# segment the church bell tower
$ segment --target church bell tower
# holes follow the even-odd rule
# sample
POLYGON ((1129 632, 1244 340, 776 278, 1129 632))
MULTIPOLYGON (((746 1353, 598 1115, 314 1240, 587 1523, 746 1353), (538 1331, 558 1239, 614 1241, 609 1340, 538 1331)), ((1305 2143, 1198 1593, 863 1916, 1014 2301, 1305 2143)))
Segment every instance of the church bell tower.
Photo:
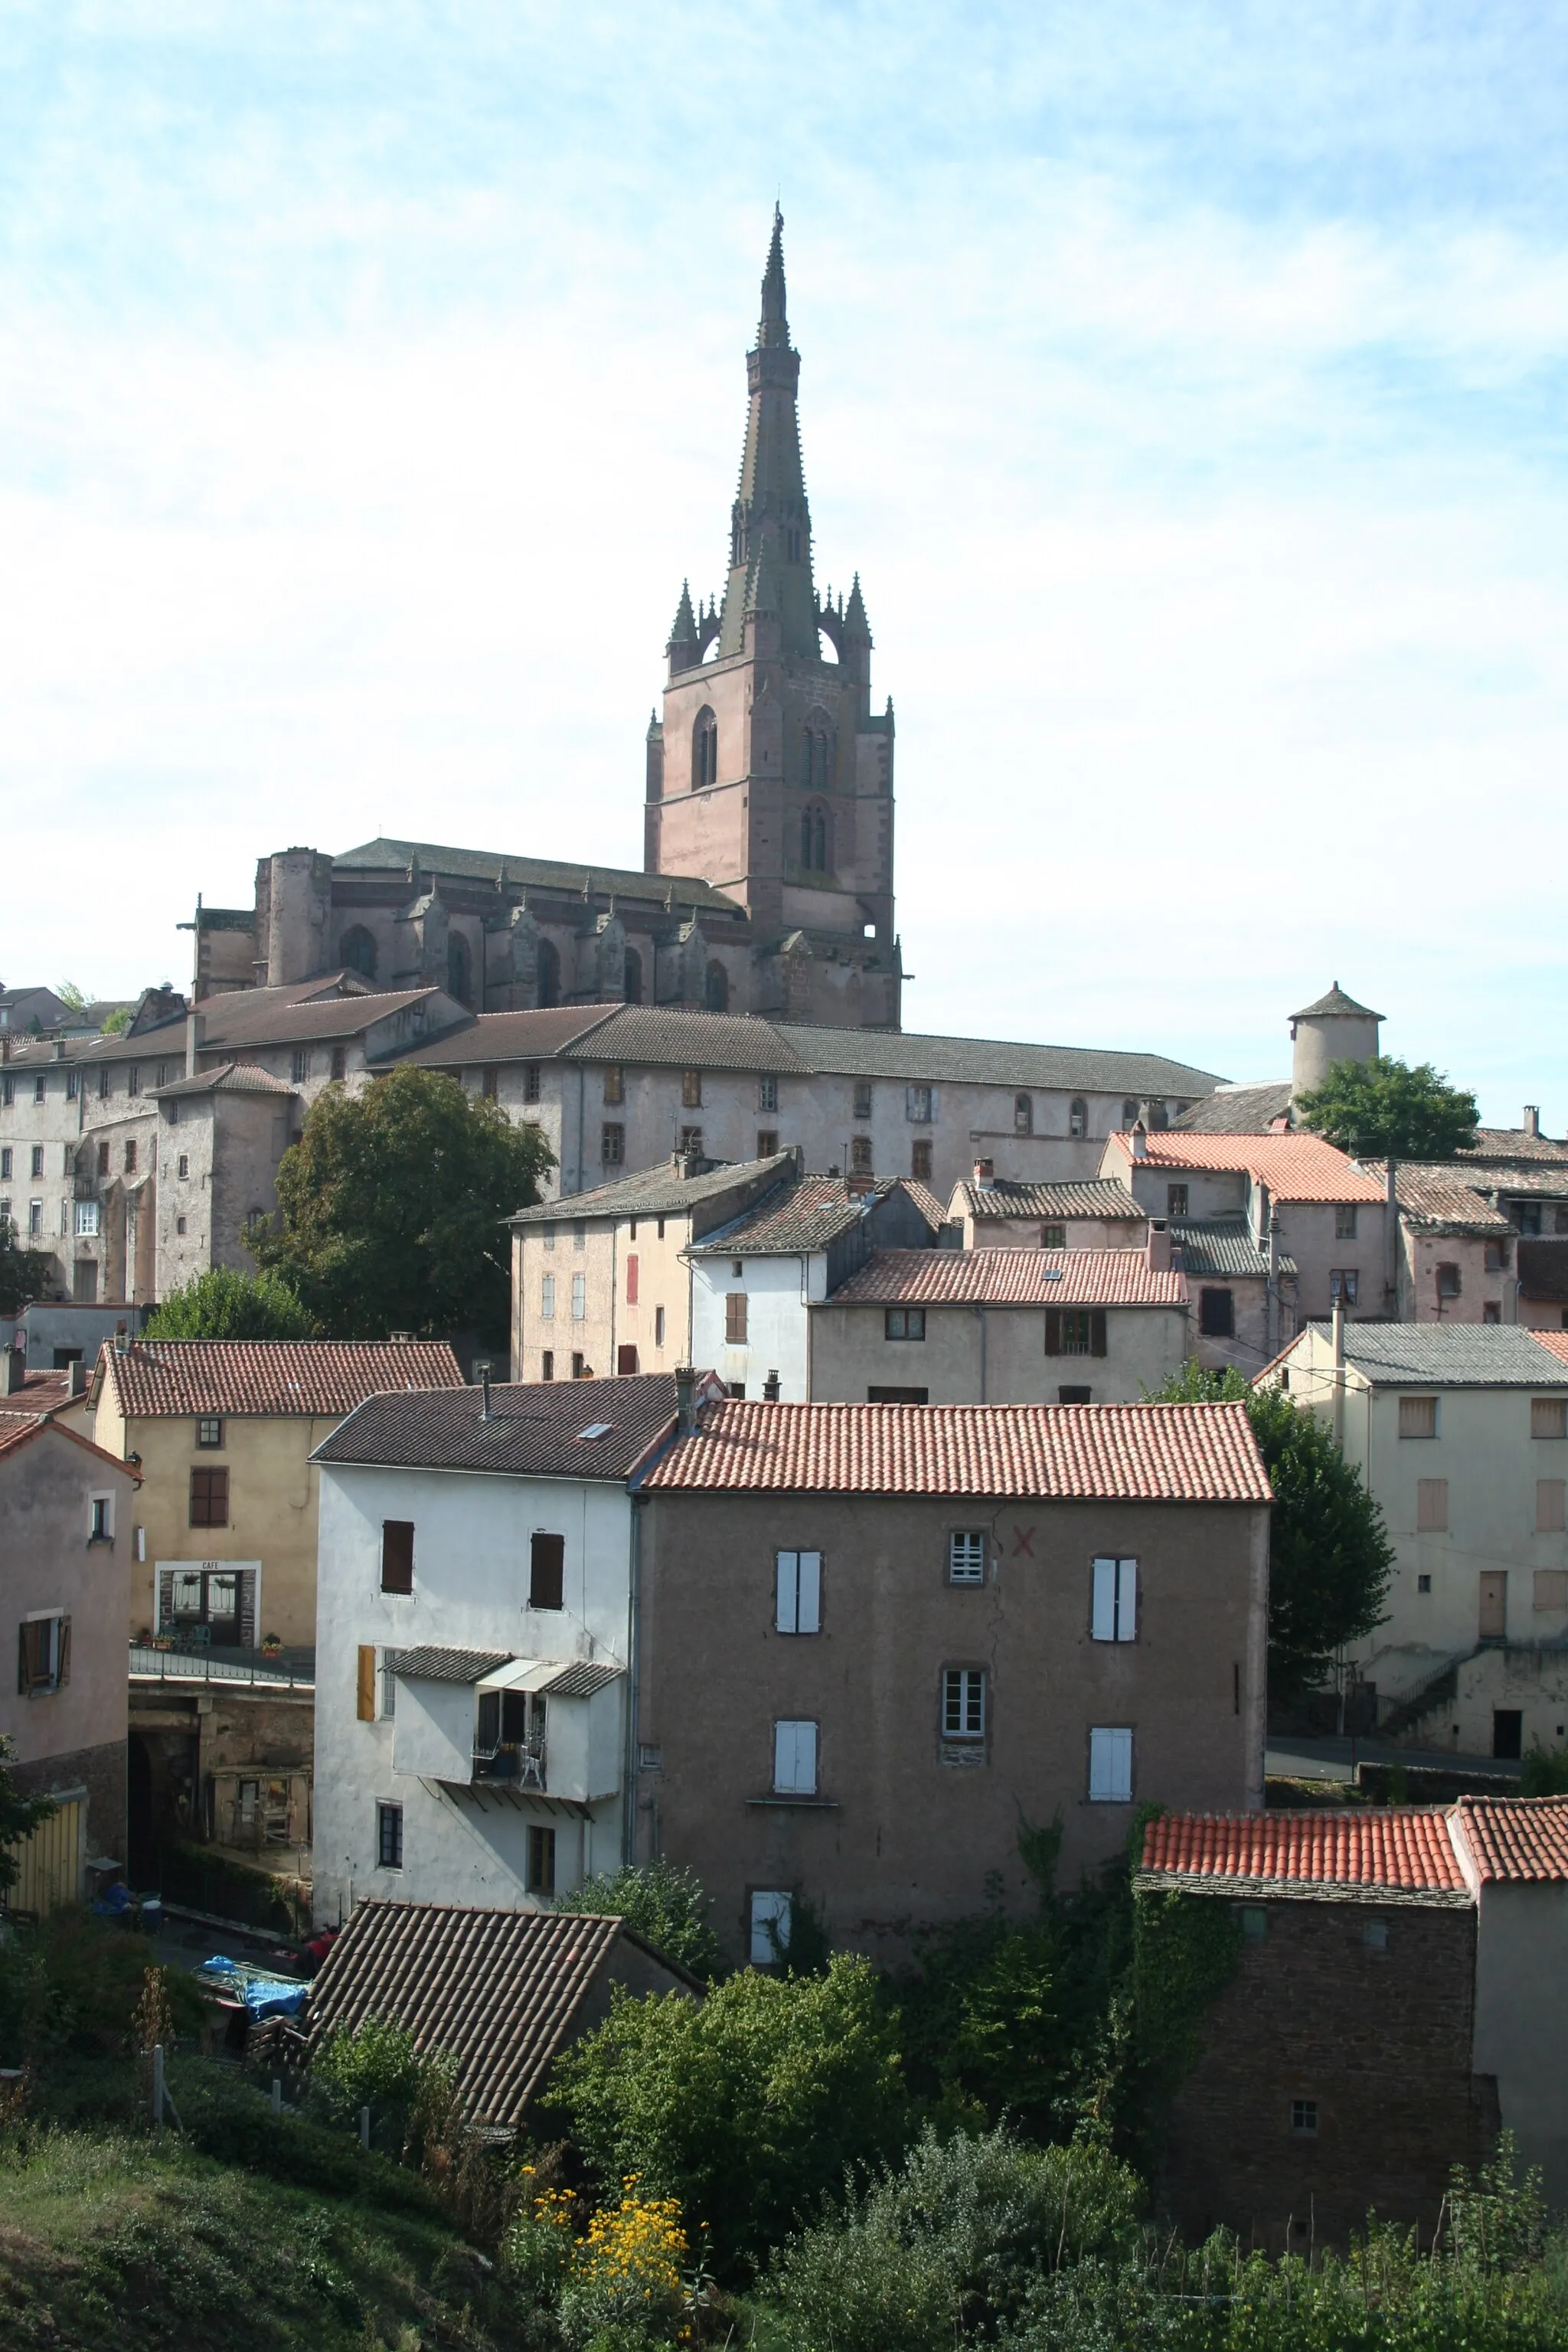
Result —
POLYGON ((683 585, 669 640, 662 721, 648 732, 645 870, 703 878, 746 907, 752 925, 752 985, 747 1010, 794 1021, 894 1030, 900 1026, 900 965, 894 923, 893 712, 870 710, 870 635, 858 574, 848 597, 819 597, 814 581, 811 520, 802 467, 797 406, 800 358, 789 341, 781 215, 775 210, 755 346, 747 355, 748 414, 722 601, 693 604, 683 585))

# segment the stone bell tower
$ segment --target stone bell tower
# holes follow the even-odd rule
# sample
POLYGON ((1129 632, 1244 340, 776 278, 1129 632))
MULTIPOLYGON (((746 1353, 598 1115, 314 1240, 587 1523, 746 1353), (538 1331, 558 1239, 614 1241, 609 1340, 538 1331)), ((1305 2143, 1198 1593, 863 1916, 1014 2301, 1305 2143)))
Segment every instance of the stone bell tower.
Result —
POLYGON ((775 211, 755 346, 747 356, 749 404, 739 484, 731 516, 729 565, 723 597, 695 607, 683 585, 669 641, 663 715, 647 738, 645 871, 702 877, 747 907, 754 938, 749 1010, 788 1019, 881 1029, 900 1027, 900 956, 894 927, 893 707, 871 712, 871 638, 858 574, 848 598, 818 598, 813 577, 811 518, 804 481, 796 399, 801 360, 789 342, 781 214, 775 211))

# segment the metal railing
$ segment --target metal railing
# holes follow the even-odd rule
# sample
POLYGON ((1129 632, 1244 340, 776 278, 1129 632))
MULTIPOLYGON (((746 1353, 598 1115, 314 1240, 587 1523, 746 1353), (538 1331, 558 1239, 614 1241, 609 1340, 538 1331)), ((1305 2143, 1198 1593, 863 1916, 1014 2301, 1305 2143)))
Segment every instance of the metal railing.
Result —
POLYGON ((196 1652, 132 1643, 129 1651, 129 1674, 134 1679, 171 1683, 222 1684, 253 1687, 313 1693, 316 1685, 313 1657, 309 1667, 215 1656, 209 1651, 196 1652))

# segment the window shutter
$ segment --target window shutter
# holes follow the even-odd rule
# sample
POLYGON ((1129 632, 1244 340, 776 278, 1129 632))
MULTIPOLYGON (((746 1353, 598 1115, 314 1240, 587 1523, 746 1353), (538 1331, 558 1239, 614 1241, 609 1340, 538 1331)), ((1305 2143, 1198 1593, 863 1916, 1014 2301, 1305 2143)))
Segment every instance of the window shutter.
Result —
POLYGON ((1124 1559, 1117 1562, 1115 1639, 1120 1642, 1132 1642, 1136 1637, 1137 1564, 1135 1559, 1124 1559))
POLYGON ((628 1305, 638 1304, 638 1257, 635 1255, 629 1255, 626 1260, 626 1300, 628 1305))
POLYGON ((1045 1351, 1047 1356, 1059 1356, 1062 1352, 1061 1309, 1054 1307, 1047 1307, 1045 1315, 1045 1351))
POLYGON ((1090 1352, 1092 1356, 1104 1358, 1107 1353, 1107 1320, 1106 1312, 1102 1307, 1090 1310, 1090 1352))
POLYGON ((1111 1558, 1096 1558, 1093 1562, 1093 1590, 1091 1635, 1095 1641, 1113 1642, 1117 1634, 1117 1620, 1118 1561, 1111 1558))
POLYGON ((820 1631, 821 1600, 821 1553, 808 1549, 799 1554, 797 1630, 801 1634, 815 1634, 820 1631))
POLYGON ((69 1682, 71 1620, 69 1614, 65 1614, 59 1622, 58 1670, 57 1678, 58 1684, 62 1686, 69 1682))
POLYGON ((798 1585, 798 1554, 792 1550, 780 1550, 775 1555, 776 1579, 775 1626, 778 1631, 788 1633, 797 1631, 798 1585))
POLYGON ((726 1343, 731 1345, 745 1345, 747 1339, 747 1294, 743 1292, 732 1292, 726 1295, 726 1343))
POLYGON ((370 1721, 374 1719, 375 1675, 375 1651, 374 1645, 358 1645, 357 1651, 356 1715, 359 1721, 370 1721))

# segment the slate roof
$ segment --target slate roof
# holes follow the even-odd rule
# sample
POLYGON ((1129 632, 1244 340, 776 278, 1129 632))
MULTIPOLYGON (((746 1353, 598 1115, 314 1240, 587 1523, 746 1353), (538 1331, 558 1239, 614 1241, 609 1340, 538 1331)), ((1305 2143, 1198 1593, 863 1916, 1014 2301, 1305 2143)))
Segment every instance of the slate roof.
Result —
POLYGON ((193 1415, 321 1417, 348 1415, 368 1397, 381 1391, 462 1390, 462 1374, 447 1343, 408 1341, 233 1341, 136 1340, 126 1354, 107 1344, 100 1352, 95 1381, 111 1381, 121 1411, 129 1419, 193 1415))
MULTIPOLYGON (((1145 1165, 1157 1169, 1237 1170, 1268 1185, 1272 1198, 1279 1203, 1382 1202, 1384 1192, 1345 1154, 1319 1136, 1303 1132, 1276 1135, 1212 1135, 1165 1129, 1148 1134, 1145 1165)), ((1131 1136, 1121 1132, 1110 1139, 1131 1156, 1131 1136)))
POLYGON ((462 879, 496 885, 504 871, 508 884, 558 889, 580 899, 588 893, 621 895, 643 902, 664 902, 673 890, 677 908, 694 907, 739 915, 743 911, 733 901, 700 877, 662 876, 598 865, 591 866, 508 853, 488 852, 381 836, 333 856, 334 869, 382 873, 406 872, 411 860, 416 861, 421 877, 462 879))
POLYGON ((1356 1811, 1323 1809, 1237 1815, 1167 1814, 1147 1824, 1142 1870, 1170 1882, 1206 1883, 1212 1887, 1311 1891, 1347 1888, 1412 1893, 1465 1894, 1467 1885, 1448 1832, 1447 1813, 1441 1809, 1383 1808, 1356 1811))
POLYGON ((1263 1133, 1289 1116, 1292 1092, 1290 1081, 1275 1081, 1218 1087, 1173 1121, 1172 1130, 1237 1134, 1263 1133))
POLYGON ((1525 1800, 1462 1796, 1454 1809, 1480 1882, 1557 1882, 1568 1880, 1568 1800, 1560 1795, 1525 1800))
POLYGON ((420 1066, 443 1068, 471 1067, 548 1059, 604 1024, 619 1008, 616 1004, 597 1003, 581 1006, 563 1006, 483 1014, 428 1044, 416 1047, 403 1058, 420 1066))
POLYGON ((1143 1053, 900 1033, 826 1028, 778 1024, 775 1031, 809 1068, 826 1073, 933 1082, 951 1080, 1039 1089, 1155 1097, 1188 1097, 1205 1093, 1220 1082, 1215 1074, 1159 1055, 1143 1053))
POLYGON ((567 1224, 598 1216, 614 1218, 679 1214, 773 1172, 781 1182, 795 1171, 795 1153, 786 1150, 766 1160, 723 1164, 689 1178, 678 1173, 668 1161, 650 1169, 589 1190, 522 1209, 509 1221, 513 1229, 546 1223, 567 1224))
POLYGON ((785 1040, 785 1033, 760 1016, 717 1014, 685 1008, 622 1005, 590 1036, 563 1050, 565 1057, 631 1066, 667 1066, 790 1075, 806 1074, 813 1066, 785 1040))
POLYGON ((1121 1181, 1112 1178, 1054 1183, 1029 1183, 1001 1180, 985 1187, 965 1180, 955 1188, 954 1211, 961 1194, 963 1209, 975 1219, 1024 1219, 1059 1220, 1091 1217, 1144 1223, 1149 1215, 1121 1181))
POLYGON ((190 1097, 219 1093, 260 1094, 292 1097, 297 1089, 258 1066, 228 1062, 149 1091, 160 1101, 190 1097))
POLYGON ((473 1684, 495 1669, 510 1662, 512 1653, 471 1650, 429 1645, 388 1652, 386 1661, 396 1674, 406 1678, 436 1680, 463 1685, 473 1684))
POLYGON ((1568 1362, 1558 1362, 1540 1344, 1556 1335, 1537 1335, 1520 1326, 1447 1323, 1429 1325, 1365 1323, 1351 1320, 1343 1327, 1346 1363, 1374 1385, 1389 1385, 1542 1388, 1568 1384, 1568 1362))
MULTIPOLYGON (((1401 1213, 1413 1223, 1436 1232, 1470 1233, 1486 1235, 1512 1234, 1512 1222, 1486 1201, 1453 1163, 1395 1162, 1395 1192, 1401 1213)), ((1358 1162, 1386 1194, 1386 1160, 1364 1160, 1358 1162)))
POLYGON ((1143 1251, 1137 1249, 1065 1251, 988 1248, 977 1251, 930 1250, 878 1250, 825 1303, 833 1307, 907 1303, 934 1306, 1061 1307, 1092 1306, 1184 1308, 1188 1293, 1181 1272, 1152 1272, 1143 1251))
MULTIPOLYGON (((1269 1269, 1268 1255, 1256 1244, 1243 1215, 1208 1219, 1171 1220, 1168 1226, 1173 1254, 1179 1244, 1182 1272, 1192 1278, 1267 1278, 1269 1269)), ((1299 1270, 1293 1258, 1282 1253, 1278 1260, 1279 1273, 1294 1276, 1299 1270)))
POLYGON ((1387 1018, 1359 1003, 1345 993, 1335 980, 1329 991, 1311 1003, 1288 1017, 1293 1020, 1330 1016, 1358 1016, 1381 1021, 1387 1018))
POLYGON ((491 1419, 482 1420, 482 1391, 478 1387, 369 1398, 314 1451, 313 1462, 347 1465, 410 1467, 614 1481, 624 1480, 676 1422, 676 1384, 668 1374, 645 1374, 611 1380, 491 1385, 491 1419), (605 1435, 588 1439, 584 1432, 607 1423, 605 1435))
POLYGON ((640 1483, 645 1491, 694 1490, 952 1495, 1057 1499, 1262 1503, 1271 1499, 1268 1478, 1242 1404, 926 1406, 777 1403, 729 1400, 703 1412, 700 1429, 666 1450, 640 1483))
MULTIPOLYGON (((424 1003, 435 1008, 442 992, 432 986, 424 985, 401 990, 366 993, 308 993, 306 988, 237 990, 205 999, 197 1009, 202 1020, 199 1051, 204 1055, 231 1047, 342 1039, 360 1035, 374 1024, 424 1003)), ((335 976, 308 985, 313 991, 329 985, 335 976)))
POLYGON ((947 1220, 947 1212, 939 1199, 928 1186, 917 1180, 903 1178, 897 1181, 900 1188, 909 1196, 933 1233, 939 1233, 947 1220))
POLYGON ((823 1249, 841 1234, 858 1226, 872 1201, 890 1189, 884 1182, 867 1194, 852 1195, 844 1178, 807 1176, 772 1192, 744 1216, 690 1247, 690 1256, 792 1255, 823 1249))
MULTIPOLYGON (((493 2126, 517 2127, 563 2045, 584 2019, 583 2012, 622 1939, 643 1954, 648 1950, 620 1918, 368 1900, 358 1903, 310 1987, 311 2041, 340 2028, 353 2029, 372 2014, 408 2030, 419 2053, 448 2052, 458 2062, 458 2084, 469 2117, 493 2126)), ((671 1968, 672 1985, 689 1981, 671 1968)))

